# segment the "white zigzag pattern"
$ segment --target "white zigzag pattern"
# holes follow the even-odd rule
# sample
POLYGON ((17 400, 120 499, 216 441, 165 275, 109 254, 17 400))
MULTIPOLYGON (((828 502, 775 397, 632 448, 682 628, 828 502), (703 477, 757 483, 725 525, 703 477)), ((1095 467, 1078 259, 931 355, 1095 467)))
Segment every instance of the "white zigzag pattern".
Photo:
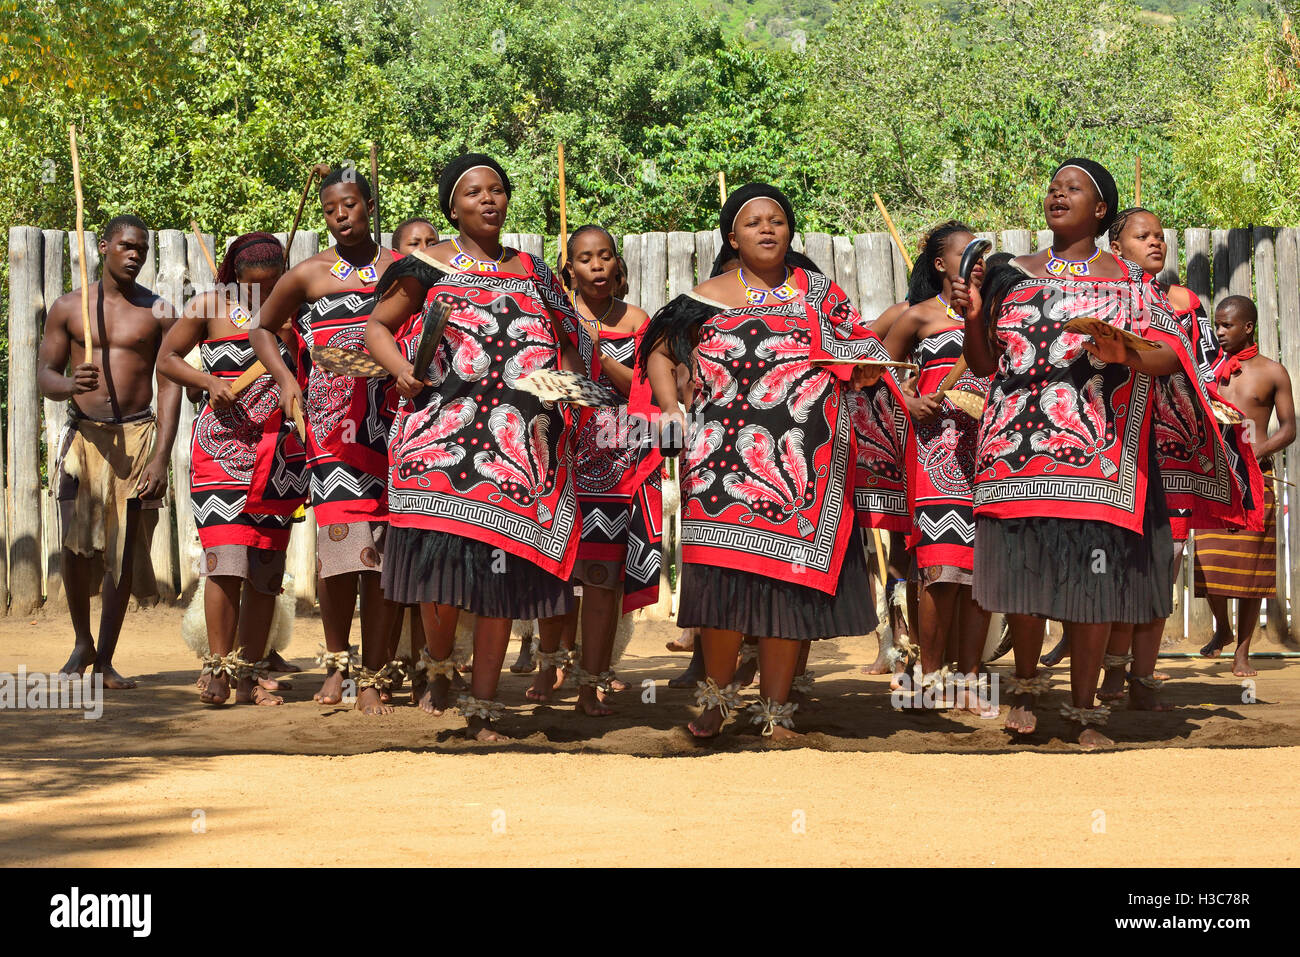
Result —
POLYGON ((616 541, 625 537, 627 533, 630 517, 626 509, 622 510, 620 515, 608 515, 598 508, 594 508, 590 511, 583 514, 583 528, 584 538, 588 528, 593 528, 603 533, 610 541, 616 541))
POLYGON ((630 538, 628 544, 628 550, 625 557, 625 566, 627 570, 635 573, 636 578, 642 581, 650 581, 657 577, 661 564, 661 550, 650 546, 639 538, 630 538))
POLYGON ((347 492, 356 497, 369 497, 383 490, 383 481, 373 476, 365 475, 358 481, 345 470, 340 469, 332 472, 323 480, 314 472, 311 476, 311 487, 313 498, 320 500, 326 500, 340 490, 347 492))
POLYGON ((919 516, 918 524, 923 537, 932 540, 940 539, 946 531, 956 533, 963 541, 973 544, 974 538, 974 527, 967 522, 956 511, 950 510, 936 521, 925 514, 919 516))
POLYGON ((209 496, 202 504, 199 499, 193 499, 192 504, 193 512, 197 523, 204 524, 210 521, 214 516, 226 522, 231 522, 243 514, 245 501, 242 496, 239 500, 226 503, 216 496, 209 496))

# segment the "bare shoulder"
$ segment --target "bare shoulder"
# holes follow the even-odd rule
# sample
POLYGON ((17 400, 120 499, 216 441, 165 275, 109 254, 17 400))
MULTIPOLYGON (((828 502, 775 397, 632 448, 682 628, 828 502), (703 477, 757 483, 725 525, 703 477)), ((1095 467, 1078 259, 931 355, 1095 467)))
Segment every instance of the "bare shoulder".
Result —
POLYGON ((1185 287, 1177 285, 1170 285, 1167 290, 1167 297, 1174 308, 1180 312, 1185 312, 1192 308, 1192 303, 1191 292, 1185 287))
POLYGON ((1034 274, 1040 274, 1044 272, 1049 257, 1047 251, 1040 251, 1035 253, 1019 256, 1011 260, 1012 263, 1034 274))
POLYGON ((177 317, 178 313, 172 303, 152 290, 141 287, 134 302, 139 308, 150 313, 155 318, 161 321, 173 320, 177 317))
POLYGON ((629 323, 633 323, 638 327, 644 323, 649 317, 647 312, 639 306, 625 302, 625 318, 629 323))
MULTIPOLYGON (((78 313, 81 307, 81 289, 76 289, 57 298, 47 312, 47 325, 66 322, 69 317, 78 313)), ((92 299, 94 298, 96 283, 90 283, 89 294, 92 299)))
POLYGON ((706 280, 695 287, 694 292, 701 296, 720 301, 725 301, 724 294, 732 290, 737 281, 735 275, 731 272, 706 280))

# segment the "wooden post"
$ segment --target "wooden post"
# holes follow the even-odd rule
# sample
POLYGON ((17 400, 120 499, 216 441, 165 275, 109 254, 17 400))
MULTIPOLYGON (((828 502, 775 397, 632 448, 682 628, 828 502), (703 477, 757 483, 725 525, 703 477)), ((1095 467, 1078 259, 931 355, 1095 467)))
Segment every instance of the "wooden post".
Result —
POLYGON ((1041 229, 1036 232, 1036 251, 1046 251, 1051 245, 1053 241, 1053 234, 1051 230, 1047 229, 1041 229))
POLYGON ((695 237, 691 232, 673 231, 668 234, 668 298, 671 300, 682 294, 689 292, 695 286, 695 237))
POLYGON ((667 234, 662 232, 645 233, 642 239, 641 285, 639 305, 649 314, 653 315, 666 303, 668 257, 667 234))
POLYGON ((1164 235, 1167 247, 1166 265, 1157 278, 1162 282, 1171 285, 1180 283, 1179 241, 1177 229, 1164 229, 1164 235))
MULTIPOLYGON (((891 243, 892 251, 892 267, 894 292, 893 301, 898 302, 906 299, 910 280, 910 271, 901 251, 891 243)), ((887 238, 887 234, 881 234, 887 238)))
POLYGON ((805 234, 805 254, 816 263, 826 276, 834 278, 834 258, 832 240, 829 234, 817 232, 810 232, 805 234))
POLYGON ((519 238, 519 249, 538 259, 544 259, 545 249, 544 237, 539 234, 521 234, 519 238))
POLYGON ((882 233, 865 233, 854 236, 854 242, 859 300, 855 303, 864 319, 874 321, 896 301, 894 284, 893 267, 894 251, 889 237, 882 233))
POLYGON ((1000 248, 1017 256, 1027 255, 1031 253, 1032 234, 1027 230, 1003 230, 1000 235, 1000 248))
POLYGON ((696 283, 701 283, 708 278, 719 249, 720 238, 716 230, 702 230, 694 232, 694 238, 696 257, 697 276, 696 283))
MULTIPOLYGON (((1183 237, 1186 252, 1185 285, 1200 297, 1208 309, 1213 310, 1213 288, 1211 276, 1211 232, 1205 229, 1188 229, 1183 237)), ((1203 599, 1195 598, 1189 589, 1187 593, 1187 638, 1193 644, 1202 644, 1211 636, 1213 629, 1213 618, 1207 602, 1203 599)), ((1188 539, 1186 550, 1186 568, 1192 568, 1194 560, 1194 536, 1188 539)))
MULTIPOLYGON (((1278 229, 1274 240, 1278 297, 1279 360, 1289 369, 1299 368, 1300 358, 1300 230, 1290 227, 1278 229)), ((1285 539, 1286 548, 1278 547, 1279 565, 1285 564, 1287 571, 1287 593, 1293 603, 1300 594, 1300 512, 1297 508, 1300 496, 1294 486, 1282 485, 1280 491, 1285 495, 1287 511, 1282 512, 1279 500, 1279 516, 1288 515, 1285 525, 1279 518, 1277 532, 1279 547, 1285 539)), ((1283 455, 1274 455, 1274 461, 1283 467, 1279 473, 1290 483, 1300 482, 1300 455, 1293 444, 1283 455)), ((1286 630, 1292 641, 1300 635, 1294 609, 1286 630)), ((1279 623, 1285 620, 1285 615, 1279 615, 1279 623)))
POLYGON ((799 233, 792 234, 790 248, 794 251, 802 254, 806 253, 803 234, 799 233))
MULTIPOLYGON (((195 413, 194 405, 182 394, 176 438, 171 457, 171 509, 175 527, 173 587, 179 588, 181 597, 189 597, 198 580, 197 532, 190 499, 190 450, 195 413)), ((186 235, 179 230, 159 230, 156 238, 158 267, 156 280, 157 292, 179 310, 185 306, 190 276, 187 270, 186 235)), ((195 258, 202 260, 196 249, 195 258)), ((199 278, 208 272, 205 267, 199 278)))
POLYGON ((560 220, 560 232, 558 240, 558 261, 562 269, 567 260, 567 240, 568 236, 567 221, 567 196, 565 166, 565 155, 562 141, 558 146, 558 168, 559 190, 560 220))
MULTIPOLYGON (((311 613, 315 608, 317 592, 316 555, 317 525, 313 510, 308 506, 304 521, 293 525, 286 555, 286 572, 293 576, 297 610, 301 613, 311 613)), ((299 232, 294 238, 288 253, 291 267, 319 253, 320 239, 318 232, 299 232)), ((517 236, 515 241, 507 244, 517 248, 517 236)))
POLYGON ((643 237, 638 234, 628 234, 623 237, 622 252, 627 269, 628 287, 627 300, 635 304, 641 305, 643 295, 642 290, 642 259, 643 237))
POLYGON ((1229 273, 1228 280, 1228 290, 1230 294, 1251 297, 1253 290, 1252 277, 1251 234, 1250 229, 1228 229, 1227 241, 1229 273))
MULTIPOLYGON (((60 609, 65 608, 66 597, 63 589, 61 555, 62 531, 58 508, 55 502, 57 480, 56 469, 58 442, 66 416, 66 404, 43 399, 43 433, 46 444, 46 489, 43 497, 44 531, 45 608, 60 609)), ((44 235, 43 295, 47 312, 63 293, 64 244, 68 237, 62 230, 45 230, 44 235)), ((3 591, 3 578, 0 578, 0 591, 3 591)))
MULTIPOLYGON (((1261 353, 1269 358, 1280 360, 1278 320, 1278 290, 1275 270, 1276 266, 1274 232, 1271 227, 1256 227, 1253 231, 1255 278, 1254 300, 1257 307, 1257 340, 1261 353)), ((1274 640, 1283 641, 1287 632, 1285 610, 1288 606, 1288 580, 1286 572, 1285 537, 1279 527, 1277 531, 1276 599, 1265 601, 1265 629, 1274 640)), ((1274 482, 1274 492, 1280 515, 1285 491, 1281 482, 1274 482)), ((1240 232, 1234 229, 1230 234, 1230 262, 1234 253, 1233 234, 1240 232)), ((1285 478, 1285 468, 1275 470, 1276 478, 1285 478)), ((1283 465, 1282 460, 1274 458, 1277 465, 1283 465)))
POLYGON ((22 616, 34 612, 42 604, 43 548, 41 513, 40 447, 41 401, 36 380, 37 350, 45 313, 43 272, 43 233, 34 227, 12 227, 9 232, 9 393, 8 400, 9 430, 8 483, 11 500, 9 574, 10 610, 22 616))
POLYGON ((850 302, 857 306, 859 297, 857 283, 856 254, 850 237, 837 235, 832 238, 832 253, 835 267, 834 274, 835 281, 844 291, 850 302))

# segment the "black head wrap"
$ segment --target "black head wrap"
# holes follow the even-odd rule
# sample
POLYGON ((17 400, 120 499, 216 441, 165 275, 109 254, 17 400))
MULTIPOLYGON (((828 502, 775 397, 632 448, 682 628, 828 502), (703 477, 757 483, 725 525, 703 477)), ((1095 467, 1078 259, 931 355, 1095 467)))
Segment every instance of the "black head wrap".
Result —
POLYGON ((1099 222, 1095 234, 1099 236, 1108 231, 1119 212, 1118 191, 1113 177, 1100 163, 1084 158, 1076 157, 1067 160, 1059 165, 1052 174, 1053 178, 1065 167, 1075 167, 1086 173, 1092 181, 1101 200, 1106 204, 1107 212, 1099 222))
POLYGON ((440 209, 451 223, 451 202, 456 184, 469 171, 477 167, 485 167, 491 169, 498 174, 506 193, 508 199, 511 195, 512 189, 508 175, 496 161, 487 155, 478 153, 467 153, 455 159, 445 167, 439 179, 438 189, 440 209))
POLYGON ((735 190, 729 195, 720 212, 719 226, 721 238, 719 252, 714 264, 715 270, 736 254, 728 242, 727 237, 733 230, 734 222, 743 207, 751 201, 760 198, 768 198, 778 203, 785 213, 792 236, 797 226, 792 205, 784 193, 774 186, 762 183, 749 183, 735 190))

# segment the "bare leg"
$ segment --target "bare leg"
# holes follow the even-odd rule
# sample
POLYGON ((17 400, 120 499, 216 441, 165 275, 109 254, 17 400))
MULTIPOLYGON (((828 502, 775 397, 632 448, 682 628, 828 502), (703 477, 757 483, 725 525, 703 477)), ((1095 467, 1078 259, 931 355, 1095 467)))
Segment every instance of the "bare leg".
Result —
POLYGON ((1052 649, 1041 658, 1041 663, 1047 667, 1054 667, 1070 656, 1071 652, 1069 632, 1063 628, 1062 637, 1052 649))
MULTIPOLYGON (((384 598, 381 586, 381 575, 377 572, 363 572, 358 574, 360 579, 360 604, 363 664, 367 669, 376 670, 384 668, 390 660, 388 653, 396 621, 403 607, 384 598)), ((390 713, 394 710, 389 703, 382 701, 378 688, 369 687, 359 690, 355 709, 369 715, 390 713)))
MULTIPOLYGON (((1041 653, 1046 624, 1044 619, 1026 615, 1006 615, 1013 644, 1014 674, 1018 679, 1030 679, 1036 675, 1039 657, 1041 653)), ((1006 730, 1022 734, 1032 734, 1036 729, 1035 696, 1027 693, 1013 695, 1005 725, 1006 730)))
MULTIPOLYGON (((318 580, 318 598, 325 641, 327 651, 336 653, 348 650, 354 609, 356 605, 359 573, 347 573, 318 580)), ((322 704, 339 704, 342 700, 342 688, 345 675, 341 670, 327 670, 326 681, 313 699, 322 704)))
MULTIPOLYGON (((255 663, 262 660, 268 639, 271 621, 278 595, 258 592, 251 585, 243 583, 238 632, 240 645, 240 655, 244 660, 255 663)), ((249 703, 265 706, 282 705, 283 699, 264 688, 252 676, 238 680, 236 692, 236 703, 244 704, 249 703)))
MULTIPOLYGON (((538 639, 537 652, 541 655, 554 654, 560 650, 566 632, 571 624, 576 634, 576 623, 580 608, 576 605, 571 611, 563 615, 538 620, 538 639)), ((553 694, 563 684, 564 676, 560 669, 550 662, 544 662, 539 656, 538 661, 538 673, 533 683, 525 692, 526 700, 538 703, 549 702, 553 694)))
POLYGON ((121 676, 114 668, 112 662, 131 594, 134 572, 134 559, 140 523, 140 512, 138 508, 127 508, 124 555, 119 582, 113 583, 111 575, 105 574, 102 592, 102 603, 99 638, 93 670, 103 675, 105 688, 113 689, 131 689, 137 686, 135 681, 121 676))
MULTIPOLYGON (((976 604, 973 598, 973 588, 968 585, 959 585, 956 602, 957 662, 959 673, 968 676, 978 675, 982 665, 982 654, 989 627, 990 615, 976 604)), ((965 710, 982 718, 996 718, 999 712, 998 708, 980 700, 978 690, 967 687, 965 697, 965 710)))
POLYGON ((759 659, 756 653, 758 644, 758 639, 746 635, 742 644, 748 647, 753 657, 741 662, 735 670, 734 681, 742 687, 747 687, 752 683, 760 665, 759 659))
POLYGON ((1261 598, 1240 598, 1238 602, 1238 644, 1233 663, 1233 675, 1239 677, 1255 677, 1258 673, 1249 663, 1249 647, 1259 620, 1261 598))
POLYGON ((1162 618, 1133 628, 1132 650, 1134 657, 1132 671, 1133 679, 1129 685, 1129 708, 1135 710, 1166 711, 1172 710, 1172 706, 1159 702, 1155 687, 1149 687, 1147 682, 1154 680, 1155 667, 1166 620, 1162 618))
POLYGON ((93 665, 96 657, 94 636, 90 624, 91 558, 81 556, 65 548, 62 552, 62 566, 65 590, 74 632, 74 648, 69 659, 59 671, 65 674, 82 674, 86 668, 93 665))
MULTIPOLYGON (((807 670, 807 663, 813 642, 809 641, 798 641, 800 648, 793 675, 797 678, 805 674, 807 670)), ((807 712, 811 707, 811 698, 806 694, 792 687, 787 700, 796 702, 799 711, 807 712)), ((760 639, 760 656, 763 643, 760 639)), ((764 685, 760 679, 760 691, 764 685)))
MULTIPOLYGON (((1071 653, 1070 675, 1071 679, 1071 699, 1074 707, 1088 709, 1093 707, 1102 661, 1111 630, 1111 623, 1088 623, 1064 622, 1063 626, 1070 641, 1071 653)), ((1113 741, 1093 728, 1083 726, 1079 736, 1079 743, 1085 751, 1113 745, 1113 741)))
POLYGON ((1222 650, 1232 643, 1235 639, 1232 631, 1231 620, 1228 604, 1229 599, 1223 596, 1209 595, 1207 601, 1212 611, 1215 622, 1215 631, 1211 641, 1200 649, 1200 655, 1209 658, 1217 658, 1222 650))
MULTIPOLYGON (((596 675, 609 671, 615 633, 620 618, 621 592, 616 589, 586 587, 582 598, 581 607, 583 640, 581 668, 587 673, 596 675)), ((580 685, 577 708, 590 716, 609 716, 615 712, 600 699, 597 687, 593 685, 580 685)))
MULTIPOLYGON (((722 689, 731 684, 736 675, 738 654, 743 638, 741 632, 710 628, 702 628, 696 643, 702 652, 706 676, 711 679, 722 689)), ((720 729, 724 718, 720 708, 713 707, 705 709, 699 717, 688 724, 688 729, 697 737, 706 738, 715 736, 720 729)))
MULTIPOLYGON (((242 579, 236 576, 208 576, 204 586, 204 607, 209 649, 211 655, 225 656, 234 649, 240 606, 242 579)), ((208 704, 224 704, 229 697, 230 692, 228 675, 224 671, 219 674, 200 675, 200 700, 208 704)))
POLYGON ((959 587, 953 582, 926 584, 919 591, 919 637, 922 672, 928 674, 939 670, 944 666, 947 640, 951 628, 959 587))
MULTIPOLYGON (((493 700, 496 696, 499 679, 508 646, 512 620, 507 618, 487 618, 479 616, 476 622, 474 636, 474 653, 475 667, 472 673, 470 694, 481 700, 493 700)), ((489 742, 506 740, 504 735, 494 729, 487 719, 475 717, 468 720, 467 734, 478 741, 489 742)))
POLYGON ((692 629, 693 638, 692 647, 692 657, 686 669, 680 674, 671 678, 668 682, 669 688, 678 689, 695 687, 697 683, 705 678, 703 652, 700 644, 699 633, 700 629, 692 629))
MULTIPOLYGON (((1127 664, 1118 664, 1105 668, 1102 683, 1097 694, 1098 699, 1104 702, 1120 700, 1125 697, 1126 675, 1128 668, 1127 664)), ((1105 654, 1109 656, 1128 656, 1133 649, 1134 635, 1134 625, 1125 623, 1113 623, 1105 654)))
MULTIPOLYGON (((807 652, 812 642, 780 638, 760 638, 759 642, 760 670, 759 690, 760 696, 784 705, 789 701, 791 684, 801 657, 806 661, 807 652)), ((804 736, 790 729, 775 724, 770 738, 773 742, 801 740, 804 736)))
MULTIPOLYGON (((432 603, 422 603, 419 608, 425 645, 430 657, 437 661, 445 661, 453 654, 459 609, 454 606, 432 603)), ((451 675, 435 675, 428 680, 417 702, 420 709, 434 716, 441 716, 450 706, 451 675)))

